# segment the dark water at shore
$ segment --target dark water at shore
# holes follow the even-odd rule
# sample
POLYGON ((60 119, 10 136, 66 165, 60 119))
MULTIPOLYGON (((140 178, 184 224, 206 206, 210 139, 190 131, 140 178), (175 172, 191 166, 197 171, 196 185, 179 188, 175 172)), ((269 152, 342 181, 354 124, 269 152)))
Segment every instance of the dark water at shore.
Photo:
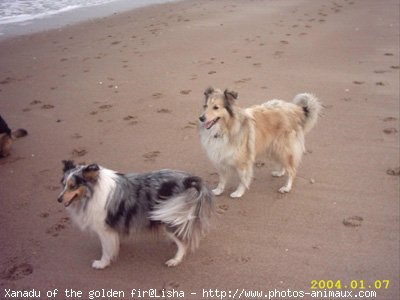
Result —
POLYGON ((26 1, 17 2, 19 1, 12 0, 8 5, 6 0, 0 3, 0 40, 17 35, 29 34, 45 30, 61 28, 64 26, 114 14, 149 5, 171 2, 174 0, 101 0, 49 1, 48 5, 44 5, 43 1, 31 0, 31 4, 27 5, 26 1))

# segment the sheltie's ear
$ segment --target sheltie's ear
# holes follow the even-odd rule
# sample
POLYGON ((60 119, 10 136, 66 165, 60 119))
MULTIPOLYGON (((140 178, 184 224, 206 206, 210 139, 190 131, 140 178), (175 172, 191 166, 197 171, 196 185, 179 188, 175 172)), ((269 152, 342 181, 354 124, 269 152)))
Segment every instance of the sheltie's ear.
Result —
POLYGON ((63 160, 62 162, 64 166, 63 169, 63 171, 64 173, 68 171, 69 170, 73 169, 77 166, 75 166, 73 161, 71 160, 63 160))
POLYGON ((227 100, 231 103, 238 98, 238 93, 234 91, 231 91, 227 89, 225 89, 224 94, 224 95, 226 99, 227 100))
POLYGON ((100 167, 96 164, 91 164, 87 166, 82 170, 82 172, 83 178, 88 181, 93 183, 97 181, 99 174, 100 167))
POLYGON ((233 110, 232 106, 234 105, 234 101, 237 99, 238 95, 238 93, 233 91, 229 91, 227 88, 224 92, 224 106, 226 110, 227 110, 231 117, 233 117, 233 110))
POLYGON ((208 87, 204 92, 204 94, 206 98, 206 101, 210 95, 214 92, 214 88, 212 87, 208 87))

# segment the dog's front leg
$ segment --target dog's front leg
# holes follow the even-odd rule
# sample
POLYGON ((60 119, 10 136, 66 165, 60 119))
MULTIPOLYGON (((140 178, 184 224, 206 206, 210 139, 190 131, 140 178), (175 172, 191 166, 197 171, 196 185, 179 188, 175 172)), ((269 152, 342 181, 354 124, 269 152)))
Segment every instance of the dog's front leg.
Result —
POLYGON ((111 229, 105 229, 97 232, 101 242, 102 250, 102 256, 100 260, 96 260, 92 262, 92 267, 96 269, 103 269, 107 267, 111 264, 111 261, 115 259, 118 255, 120 242, 119 241, 119 234, 111 229))
POLYGON ((252 179, 253 173, 253 169, 252 164, 250 164, 240 169, 237 169, 238 174, 240 179, 240 183, 238 187, 235 192, 234 192, 229 195, 233 198, 238 198, 242 197, 245 192, 249 187, 252 179))
POLYGON ((219 176, 219 181, 218 186, 214 189, 212 191, 214 195, 218 196, 222 194, 224 192, 227 181, 228 174, 228 170, 225 168, 221 168, 218 170, 219 176))

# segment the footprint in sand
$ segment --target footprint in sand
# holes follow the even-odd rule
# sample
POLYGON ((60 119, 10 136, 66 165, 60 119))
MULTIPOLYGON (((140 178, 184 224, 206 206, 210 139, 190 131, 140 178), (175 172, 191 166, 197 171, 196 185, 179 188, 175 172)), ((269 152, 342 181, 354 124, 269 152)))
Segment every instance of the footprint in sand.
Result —
POLYGON ((157 93, 153 93, 152 96, 154 99, 158 99, 164 96, 163 95, 163 94, 159 92, 155 92, 157 93))
POLYGON ((394 134, 398 132, 398 130, 396 128, 392 127, 388 128, 386 128, 382 131, 386 134, 394 134))
POLYGON ((40 100, 35 100, 37 99, 33 100, 30 104, 30 105, 34 105, 42 103, 40 100))
POLYGON ((104 104, 104 105, 99 106, 100 109, 107 110, 113 107, 111 106, 113 105, 108 104, 104 104))
POLYGON ((182 90, 181 89, 180 94, 185 95, 187 95, 191 93, 191 90, 182 90))
POLYGON ((285 40, 281 40, 280 43, 283 44, 289 44, 289 42, 285 40))
POLYGON ((161 113, 166 114, 164 113, 168 114, 171 113, 171 110, 164 108, 160 109, 159 110, 158 108, 157 113, 161 113))
POLYGON ((362 81, 353 81, 353 84, 360 85, 364 84, 366 82, 362 81))
POLYGON ((10 82, 16 81, 16 79, 11 77, 7 77, 1 81, 0 80, 0 84, 4 85, 5 84, 12 83, 10 82))
POLYGON ((386 174, 394 176, 399 176, 400 174, 400 167, 396 168, 391 168, 387 169, 386 174))
POLYGON ((262 66, 262 63, 253 63, 253 66, 258 67, 262 66))
POLYGON ((193 122, 189 122, 182 128, 185 129, 193 129, 197 128, 197 123, 193 122))
POLYGON ((261 168, 265 166, 265 163, 260 161, 257 161, 255 164, 256 168, 261 168))
POLYGON ((236 84, 243 83, 245 83, 251 80, 251 78, 245 78, 241 79, 233 82, 236 84))
POLYGON ((349 227, 360 227, 362 224, 363 218, 359 216, 351 216, 351 217, 344 218, 342 222, 344 226, 349 227))
POLYGON ((283 51, 275 51, 273 55, 275 58, 281 58, 284 53, 283 51))
POLYGON ((246 256, 242 256, 240 257, 235 259, 236 262, 239 263, 244 263, 242 264, 247 263, 251 260, 251 257, 246 256))
POLYGON ((215 71, 209 71, 208 74, 211 74, 209 75, 214 74, 217 72, 215 71))
POLYGON ((382 82, 376 82, 376 85, 379 86, 383 86, 386 85, 382 82))
POLYGON ((128 121, 137 119, 137 117, 135 116, 129 115, 125 117, 124 116, 123 120, 128 121))
POLYGON ((72 157, 81 157, 87 154, 89 152, 86 149, 82 148, 75 148, 74 150, 73 148, 71 155, 72 153, 72 157))
POLYGON ((83 138, 81 137, 83 136, 78 133, 74 133, 71 137, 74 139, 78 139, 83 138))
POLYGON ((110 44, 112 45, 117 45, 121 43, 121 41, 115 41, 110 44))
POLYGON ((400 66, 398 65, 394 66, 396 65, 394 65, 389 68, 394 69, 400 69, 400 66))
POLYGON ((50 217, 48 216, 51 215, 47 212, 43 212, 39 214, 39 217, 44 218, 50 217))
POLYGON ((387 117, 382 120, 385 122, 387 122, 399 120, 397 118, 393 117, 387 117))
POLYGON ((28 263, 23 263, 15 265, 11 267, 2 272, 1 277, 3 279, 9 280, 13 281, 21 279, 31 274, 32 274, 34 269, 32 265, 28 263))
POLYGON ((50 109, 54 108, 54 106, 50 104, 45 104, 41 106, 41 109, 50 109))
POLYGON ((46 230, 46 234, 48 234, 54 237, 57 237, 61 231, 65 229, 66 227, 70 222, 70 221, 69 217, 63 217, 55 224, 50 227, 46 230))
POLYGON ((217 206, 217 212, 218 214, 222 214, 226 213, 229 209, 229 206, 226 204, 221 204, 217 206))
POLYGON ((146 162, 154 162, 157 157, 158 157, 161 152, 156 150, 157 151, 152 151, 145 154, 142 156, 146 159, 143 160, 146 162))

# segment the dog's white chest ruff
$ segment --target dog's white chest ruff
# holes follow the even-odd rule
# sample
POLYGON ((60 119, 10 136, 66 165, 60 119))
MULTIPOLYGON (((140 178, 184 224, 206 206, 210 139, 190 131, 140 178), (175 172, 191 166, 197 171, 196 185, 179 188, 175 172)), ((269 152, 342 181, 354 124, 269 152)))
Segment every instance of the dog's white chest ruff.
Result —
POLYGON ((200 137, 202 145, 206 152, 209 158, 214 164, 219 165, 234 166, 235 150, 230 144, 227 136, 220 133, 216 130, 207 131, 203 128, 200 132, 200 137))

